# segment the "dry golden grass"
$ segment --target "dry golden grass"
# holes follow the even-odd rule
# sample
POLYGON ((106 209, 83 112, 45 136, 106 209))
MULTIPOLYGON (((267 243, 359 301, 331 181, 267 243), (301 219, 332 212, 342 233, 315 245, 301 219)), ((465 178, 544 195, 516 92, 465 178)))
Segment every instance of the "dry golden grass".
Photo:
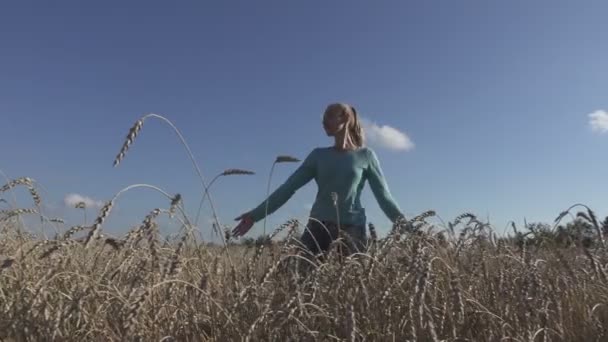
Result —
MULTIPOLYGON (((333 252, 325 262, 311 265, 299 257, 293 244, 277 242, 263 250, 235 245, 226 248, 201 245, 182 234, 177 241, 161 243, 156 237, 130 235, 115 246, 98 238, 87 248, 80 242, 68 239, 39 241, 18 232, 15 220, 7 220, 0 231, 0 249, 5 258, 0 263, 0 338, 10 341, 32 341, 51 340, 74 341, 92 340, 119 341, 138 339, 144 341, 317 341, 509 341, 604 341, 608 339, 608 285, 606 275, 608 256, 603 248, 528 246, 495 239, 473 223, 463 225, 461 230, 469 233, 452 235, 422 232, 404 235, 395 234, 376 242, 364 253, 345 258, 333 252)), ((148 217, 142 225, 149 229, 154 220, 148 217)))

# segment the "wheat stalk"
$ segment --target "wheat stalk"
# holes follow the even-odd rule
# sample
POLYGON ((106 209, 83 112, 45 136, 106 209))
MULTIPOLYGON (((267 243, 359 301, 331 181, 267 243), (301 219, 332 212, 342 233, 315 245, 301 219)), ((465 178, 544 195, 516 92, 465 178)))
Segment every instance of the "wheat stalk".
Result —
POLYGON ((13 217, 20 216, 26 214, 34 214, 38 213, 37 210, 30 208, 17 208, 19 209, 5 210, 0 210, 0 222, 5 221, 13 217))
POLYGON ((113 164, 114 167, 118 166, 121 161, 125 158, 126 154, 130 147, 134 142, 142 128, 146 117, 145 116, 142 118, 137 120, 134 125, 130 128, 125 140, 119 152, 115 158, 113 164))
POLYGON ((173 217, 175 213, 177 207, 182 200, 181 194, 176 194, 171 200, 169 212, 169 217, 173 217))
POLYGON ((199 207, 194 221, 197 226, 200 215, 201 210, 205 199, 208 195, 208 192, 213 184, 221 177, 237 175, 252 175, 256 174, 252 171, 241 169, 231 168, 233 169, 227 169, 215 176, 209 184, 205 192, 205 194, 201 199, 199 203, 199 207))
POLYGON ((26 177, 22 177, 10 181, 6 184, 1 187, 0 188, 0 193, 5 192, 11 189, 16 186, 20 185, 31 186, 33 185, 34 181, 32 178, 26 177))
POLYGON ((299 159, 292 156, 286 155, 278 155, 272 165, 269 175, 267 186, 266 198, 265 203, 265 214, 263 224, 263 236, 267 235, 266 234, 266 227, 268 211, 268 207, 269 203, 268 202, 270 194, 270 189, 272 177, 274 170, 276 165, 282 163, 291 163, 300 162, 299 159))
POLYGON ((101 209, 99 214, 92 226, 90 231, 84 243, 85 248, 90 246, 91 242, 99 237, 101 227, 103 223, 109 215, 114 204, 114 199, 106 203, 101 209))
MULTIPOLYGON (((212 211, 215 223, 219 228, 221 225, 217 213, 209 192, 207 184, 191 150, 185 139, 179 130, 169 119, 157 114, 150 113, 145 115, 136 121, 136 122, 131 128, 120 151, 119 152, 114 161, 114 166, 117 166, 124 158, 129 147, 133 144, 146 119, 151 118, 159 119, 169 125, 177 135, 186 151, 195 169, 202 186, 204 192, 209 198, 212 211)), ((223 241, 225 248, 227 242, 223 241)))

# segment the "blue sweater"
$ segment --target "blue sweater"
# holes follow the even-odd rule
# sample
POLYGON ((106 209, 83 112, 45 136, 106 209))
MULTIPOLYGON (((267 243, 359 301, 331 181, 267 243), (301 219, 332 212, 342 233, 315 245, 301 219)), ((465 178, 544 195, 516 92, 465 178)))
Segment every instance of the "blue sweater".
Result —
MULTIPOLYGON (((315 148, 292 175, 268 197, 268 215, 272 214, 291 198, 296 191, 313 179, 317 182, 318 188, 316 199, 310 213, 311 217, 322 221, 337 222, 337 212, 339 212, 341 224, 365 226, 366 222, 365 210, 362 206, 360 200, 361 193, 366 181, 370 184, 371 189, 382 210, 391 221, 395 222, 402 214, 400 209, 393 199, 384 178, 379 162, 375 153, 372 149, 364 147, 351 151, 339 151, 333 147, 315 148), (337 194, 337 211, 332 198, 333 191, 337 194)), ((262 220, 266 215, 266 201, 264 201, 249 213, 255 222, 262 220)))

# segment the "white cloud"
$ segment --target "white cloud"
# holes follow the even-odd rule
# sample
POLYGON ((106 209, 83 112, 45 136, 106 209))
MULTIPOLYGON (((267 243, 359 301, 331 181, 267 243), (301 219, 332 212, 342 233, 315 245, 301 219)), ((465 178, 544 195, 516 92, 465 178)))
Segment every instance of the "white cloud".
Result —
POLYGON ((593 131, 601 133, 608 133, 608 112, 604 110, 596 110, 595 112, 588 114, 589 118, 590 118, 589 123, 593 131))
POLYGON ((72 193, 65 196, 64 201, 65 205, 73 208, 75 205, 81 202, 84 202, 87 208, 99 208, 103 206, 104 205, 103 201, 96 200, 89 197, 74 193, 72 193))
POLYGON ((414 148, 414 144, 407 134, 391 126, 385 125, 379 125, 373 122, 366 120, 362 120, 367 139, 370 143, 387 149, 403 151, 408 151, 414 148))

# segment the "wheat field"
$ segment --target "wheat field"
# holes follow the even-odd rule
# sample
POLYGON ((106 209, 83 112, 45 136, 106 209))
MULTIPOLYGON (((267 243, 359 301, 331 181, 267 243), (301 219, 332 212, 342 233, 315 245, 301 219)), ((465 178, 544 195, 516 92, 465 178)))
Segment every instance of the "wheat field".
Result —
MULTIPOLYGON (((244 244, 226 235, 218 246, 197 239, 191 219, 181 210, 179 197, 167 195, 167 209, 156 208, 122 238, 104 235, 103 226, 117 198, 107 201, 91 226, 74 226, 44 240, 30 233, 20 219, 25 215, 38 215, 41 199, 31 178, 17 178, 0 188, 0 194, 24 187, 31 195, 34 205, 0 210, 0 341, 608 341, 608 256, 604 236, 608 231, 608 219, 600 223, 589 207, 575 213, 576 205, 558 215, 553 225, 529 224, 502 236, 488 223, 467 212, 442 226, 431 222, 435 212, 429 211, 394 226, 386 236, 378 237, 371 225, 366 249, 352 255, 340 254, 342 244, 338 240, 324 259, 307 258, 296 241, 305 224, 296 220, 288 221, 259 243, 244 244), (157 219, 161 215, 170 215, 184 223, 180 232, 171 238, 160 236, 157 219)), ((148 115, 133 125, 114 163, 118 165, 134 142, 148 115)), ((232 170, 223 176, 246 172, 232 170)), ((210 186, 201 178, 206 193, 210 186)))

